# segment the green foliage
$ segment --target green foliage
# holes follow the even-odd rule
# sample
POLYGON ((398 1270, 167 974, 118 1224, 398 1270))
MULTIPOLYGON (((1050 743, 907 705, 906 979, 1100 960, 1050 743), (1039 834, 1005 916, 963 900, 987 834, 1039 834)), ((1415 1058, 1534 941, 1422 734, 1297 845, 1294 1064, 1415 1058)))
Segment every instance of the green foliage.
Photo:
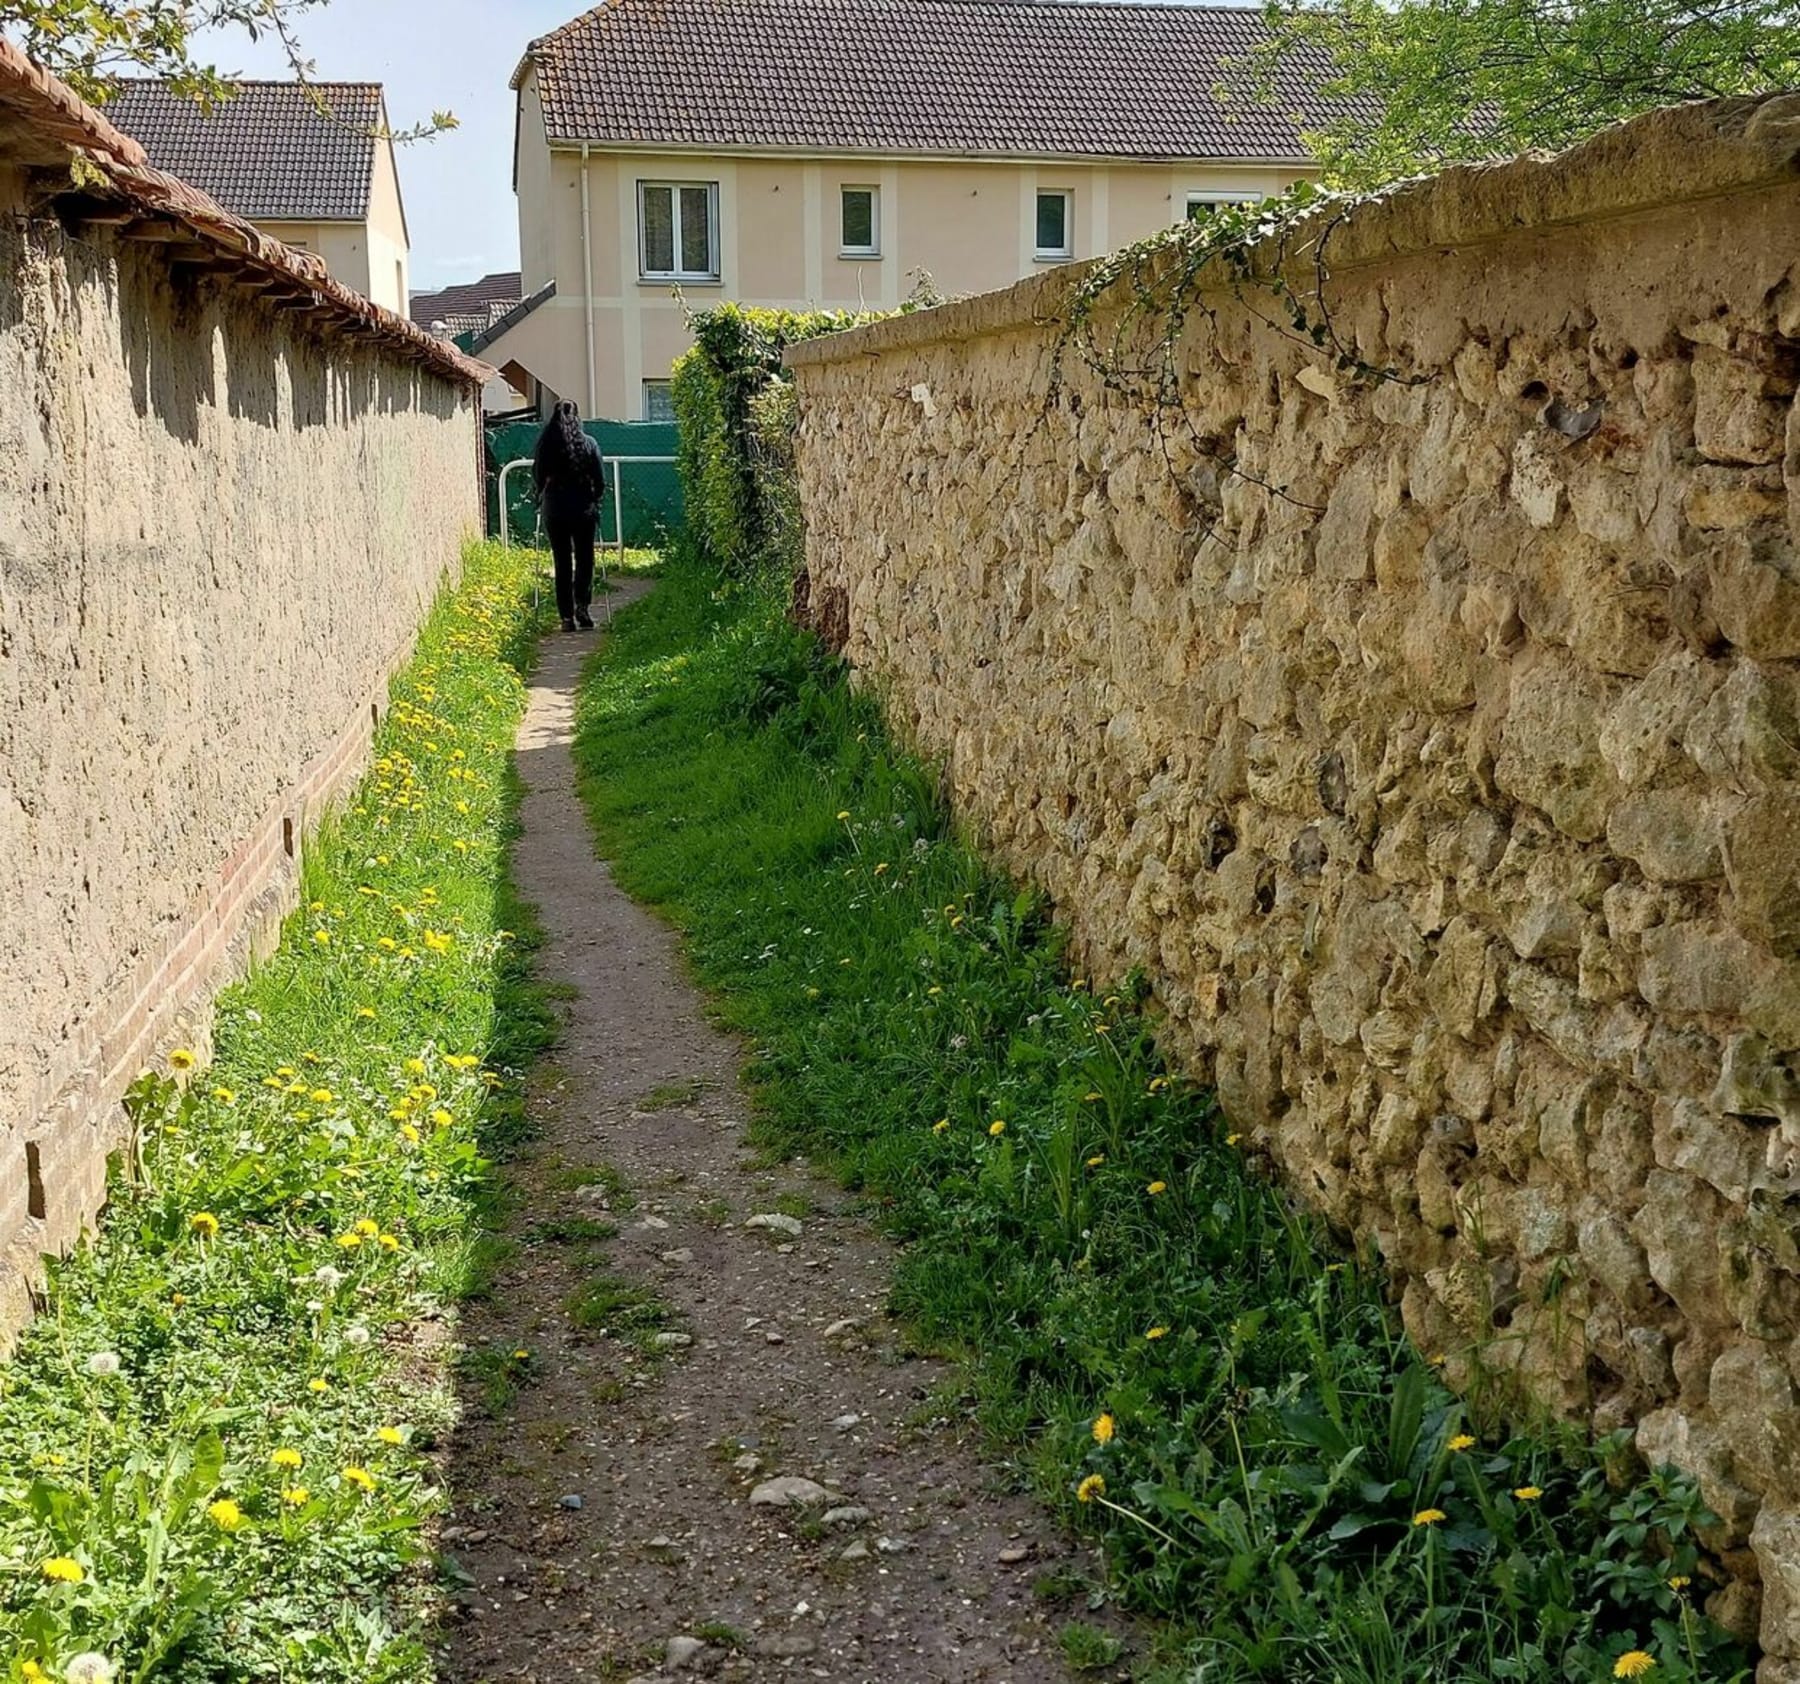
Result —
MULTIPOLYGON (((63 1678, 80 1654, 106 1656, 124 1682, 427 1680, 432 1668, 419 1634, 421 1528, 440 1503, 430 1451, 453 1415, 453 1398, 401 1331, 448 1308, 478 1261, 488 1143, 519 1131, 521 1065, 546 1038, 550 1022, 521 962, 521 912, 504 885, 517 798, 508 758, 533 631, 530 554, 471 550, 461 584, 435 610, 379 733, 374 767, 346 809, 305 851, 302 908, 289 920, 278 952, 219 1003, 211 1068, 183 1050, 133 1090, 138 1151, 114 1176, 102 1236, 53 1268, 42 1312, 0 1374, 0 1679, 63 1678)), ((486 1378, 515 1384, 529 1360, 515 1352, 486 1378)))
POLYGON ((771 506, 787 495, 779 486, 764 490, 767 471, 782 471, 769 457, 763 432, 771 416, 758 402, 770 388, 784 386, 780 358, 788 345, 875 319, 870 315, 841 311, 804 312, 751 308, 728 303, 690 318, 696 345, 674 364, 671 395, 679 432, 678 455, 689 533, 704 553, 722 564, 745 565, 763 559, 770 536, 780 530, 783 515, 771 506))
POLYGON ((775 581, 736 585, 684 558, 650 599, 624 614, 582 697, 579 750, 585 798, 622 884, 675 919, 724 1020, 752 1042, 761 1143, 830 1160, 907 1245, 892 1301, 923 1343, 963 1355, 980 1414, 1059 1513, 1103 1544, 1117 1597, 1168 1620, 1169 1677, 1223 1684, 1296 1679, 1554 1684, 1603 1679, 1633 1647, 1655 1654, 1659 1678, 1718 1683, 1745 1677, 1743 1657, 1694 1611, 1705 1512, 1685 1480, 1629 1466, 1626 1447, 1475 1422, 1392 1327, 1377 1274, 1341 1254, 1249 1164, 1211 1099, 1160 1064, 1139 987, 1069 977, 1063 938, 1038 896, 1004 880, 952 833, 930 771, 889 745, 877 711, 815 642, 785 623, 775 581))
POLYGON ((1453 161, 1494 159, 1533 148, 1562 148, 1614 121, 1660 106, 1696 98, 1790 87, 1800 76, 1800 7, 1791 0, 1735 0, 1699 7, 1677 0, 1457 0, 1270 0, 1271 40, 1259 55, 1252 97, 1271 98, 1274 69, 1297 54, 1328 63, 1335 78, 1327 92, 1342 102, 1345 114, 1312 139, 1334 182, 1353 187, 1376 186, 1453 161))
MULTIPOLYGON (((20 43, 34 61, 58 75, 86 98, 103 104, 121 74, 165 77, 179 93, 210 107, 231 96, 229 79, 215 66, 194 56, 194 37, 212 29, 235 29, 253 41, 269 36, 281 44, 294 77, 310 86, 312 70, 296 34, 296 18, 331 0, 0 0, 0 32, 20 43)), ((396 142, 420 139, 458 126, 455 115, 442 110, 414 128, 389 134, 396 142)), ((327 96, 316 88, 310 90, 314 103, 327 118, 333 115, 327 96)))

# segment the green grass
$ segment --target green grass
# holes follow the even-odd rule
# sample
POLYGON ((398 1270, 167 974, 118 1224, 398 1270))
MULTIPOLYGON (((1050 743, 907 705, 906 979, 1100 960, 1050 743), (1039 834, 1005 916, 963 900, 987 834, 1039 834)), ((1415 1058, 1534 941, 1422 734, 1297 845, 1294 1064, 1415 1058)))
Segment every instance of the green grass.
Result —
POLYGON ((1103 1670, 1120 1660, 1125 1650, 1124 1642, 1098 1628, 1081 1621, 1072 1621, 1065 1624, 1059 1632, 1059 1643, 1065 1658, 1073 1670, 1080 1672, 1103 1670))
MULTIPOLYGON (((0 1678, 60 1677, 78 1654, 105 1655, 128 1681, 425 1681, 433 1670, 417 1624, 430 1594, 420 1527, 442 1503, 429 1453, 455 1412, 443 1359, 409 1347, 408 1327, 445 1310, 492 1266, 490 1154, 523 1134, 520 1071, 550 1031, 521 956, 531 926, 505 884, 518 798, 509 758, 532 638, 530 555, 480 548, 431 617, 378 735, 375 765, 344 810, 305 849, 302 909, 287 922, 278 953, 219 1003, 211 1068, 190 1068, 186 1054, 138 1084, 132 1103, 142 1143, 133 1174, 115 1174, 102 1237, 53 1269, 43 1312, 0 1373, 0 1678)), ((484 1366, 516 1383, 528 1364, 513 1358, 484 1366)))
POLYGON ((1377 1277, 1342 1256, 1245 1163, 1209 1095, 1163 1069, 1134 983, 1070 977, 1062 939, 1037 897, 998 876, 948 825, 931 771, 898 750, 822 648, 783 622, 780 590, 733 584, 677 559, 652 597, 622 614, 584 689, 579 750, 586 801, 621 882, 684 929, 693 964, 726 1022, 750 1038, 761 1144, 830 1161, 905 1244, 892 1300, 921 1345, 964 1354, 980 1418, 1059 1514, 1103 1543, 1114 1596, 1162 1617, 1168 1678, 1482 1681, 1602 1679, 1635 1646, 1655 1654, 1661 1679, 1739 1679, 1744 1659, 1693 1611, 1702 1580, 1693 1533, 1709 1519, 1685 1480, 1631 1466, 1621 1439, 1596 1449, 1565 1433, 1474 1424, 1393 1328, 1377 1277))

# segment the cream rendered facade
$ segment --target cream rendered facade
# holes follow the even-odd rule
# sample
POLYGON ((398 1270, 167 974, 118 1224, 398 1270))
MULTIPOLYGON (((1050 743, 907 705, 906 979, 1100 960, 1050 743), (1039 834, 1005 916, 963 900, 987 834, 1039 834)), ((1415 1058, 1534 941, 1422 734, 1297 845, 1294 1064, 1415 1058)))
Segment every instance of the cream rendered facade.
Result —
POLYGON ((385 136, 375 142, 368 211, 363 221, 295 221, 260 219, 256 226, 270 236, 319 256, 335 279, 405 318, 410 312, 410 246, 393 145, 385 136))
POLYGON ((1270 194, 1317 170, 1304 161, 1278 165, 1035 159, 978 161, 903 156, 550 145, 532 70, 520 84, 516 174, 525 296, 554 281, 556 294, 481 354, 493 362, 519 362, 556 396, 574 399, 587 415, 628 420, 645 419, 653 392, 690 342, 683 310, 729 300, 750 305, 890 309, 905 301, 921 271, 946 295, 1004 287, 1048 263, 1102 254, 1185 218, 1190 200, 1231 200, 1270 194), (716 279, 643 275, 642 190, 643 185, 708 187, 715 207, 711 229, 716 279), (873 255, 844 253, 842 215, 844 190, 872 190, 873 255), (1039 256, 1038 198, 1064 193, 1066 246, 1054 256, 1039 256))

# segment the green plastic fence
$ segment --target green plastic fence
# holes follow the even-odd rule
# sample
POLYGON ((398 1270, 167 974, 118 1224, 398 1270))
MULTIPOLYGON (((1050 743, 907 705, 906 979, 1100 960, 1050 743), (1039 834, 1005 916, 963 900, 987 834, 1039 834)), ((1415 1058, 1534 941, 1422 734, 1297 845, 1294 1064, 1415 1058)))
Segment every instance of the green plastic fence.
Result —
MULTIPOLYGON (((616 532, 615 517, 622 506, 625 542, 632 547, 655 547, 681 528, 683 513, 681 483, 673 460, 654 463, 631 463, 608 467, 608 501, 601 518, 601 536, 610 542, 616 532)), ((673 423, 592 421, 583 424, 605 457, 656 456, 674 458, 677 432, 673 423)), ((528 422, 489 428, 486 434, 488 533, 499 536, 499 472, 508 462, 533 456, 541 425, 528 422)), ((518 470, 508 485, 510 533, 514 541, 531 543, 537 531, 537 510, 529 470, 518 470)))

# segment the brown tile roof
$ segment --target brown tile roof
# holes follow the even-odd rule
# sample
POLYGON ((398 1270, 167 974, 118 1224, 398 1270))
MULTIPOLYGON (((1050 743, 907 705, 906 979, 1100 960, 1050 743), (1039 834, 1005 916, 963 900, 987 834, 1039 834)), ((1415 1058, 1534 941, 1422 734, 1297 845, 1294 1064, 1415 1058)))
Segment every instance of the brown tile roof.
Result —
POLYGON ((490 274, 477 281, 455 285, 434 291, 413 293, 410 302, 410 316, 417 325, 429 329, 438 323, 455 324, 453 331, 484 328, 521 301, 523 276, 517 271, 490 274))
POLYGON ((332 279, 320 258, 288 247, 221 206, 205 192, 148 164, 143 148, 8 41, 0 36, 0 162, 42 171, 43 203, 74 225, 115 226, 123 239, 144 239, 176 261, 233 280, 270 312, 280 312, 298 334, 351 340, 424 365, 439 376, 479 387, 494 371, 332 279))
POLYGON ((1094 0, 608 0, 531 45, 514 86, 535 66, 551 141, 968 156, 1300 161, 1308 156, 1300 135, 1326 113, 1316 91, 1328 74, 1322 58, 1289 56, 1270 105, 1222 101, 1214 90, 1233 64, 1267 35, 1255 8, 1169 3, 1098 3, 1094 0))
POLYGON ((379 84, 350 83, 242 82, 231 98, 209 112, 156 79, 130 79, 122 81, 104 111, 114 125, 140 142, 153 165, 202 189, 232 212, 254 221, 361 221, 368 215, 377 131, 386 126, 383 92, 379 84))

